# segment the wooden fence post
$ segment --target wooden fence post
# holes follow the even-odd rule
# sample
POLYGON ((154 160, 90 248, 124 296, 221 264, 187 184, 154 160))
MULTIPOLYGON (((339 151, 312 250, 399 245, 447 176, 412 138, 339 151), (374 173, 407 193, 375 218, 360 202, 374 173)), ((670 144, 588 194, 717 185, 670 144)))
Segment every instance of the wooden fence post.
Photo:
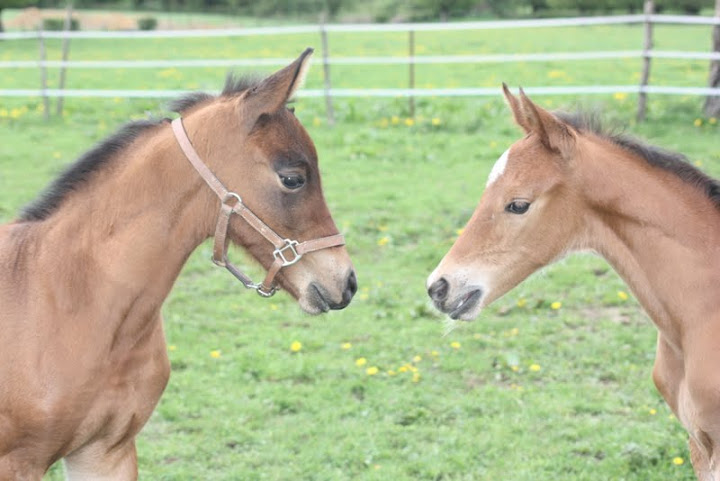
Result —
POLYGON ((46 54, 45 42, 43 35, 43 29, 42 22, 38 28, 39 52, 40 62, 39 62, 41 86, 41 93, 43 100, 43 108, 44 106, 43 116, 45 120, 49 120, 49 99, 47 95, 47 77, 46 54))
MULTIPOLYGON (((705 102, 704 109, 704 114, 708 117, 720 117, 720 95, 708 95, 705 102)), ((710 65, 708 87, 713 88, 720 88, 720 59, 712 59, 710 65)), ((713 26, 713 52, 720 54, 720 23, 713 26)), ((720 21, 720 0, 716 0, 715 5, 715 19, 720 21)))
POLYGON ((415 38, 413 30, 409 30, 409 88, 411 92, 409 96, 409 114, 410 118, 415 118, 415 100, 412 91, 415 87, 415 65, 414 61, 415 49, 415 38))
POLYGON ((321 38, 323 62, 324 84, 326 107, 326 112, 328 124, 331 126, 335 126, 335 120, 331 94, 331 88, 330 68, 328 60, 329 58, 329 48, 327 36, 327 32, 325 28, 325 15, 323 14, 321 18, 321 38))
MULTIPOLYGON (((62 43, 62 61, 67 62, 69 54, 70 39, 67 35, 71 30, 71 26, 73 6, 72 1, 68 0, 67 3, 66 14, 63 31, 65 35, 64 35, 62 43)), ((59 76, 59 83, 58 88, 61 92, 64 89, 66 77, 66 66, 63 64, 60 69, 59 76)), ((57 98, 56 113, 58 117, 62 117, 64 98, 62 95, 57 98)))
POLYGON ((638 99, 638 108, 636 118, 637 122, 643 122, 646 117, 647 94, 644 89, 649 82, 651 63, 651 51, 653 47, 653 26, 650 18, 654 11, 654 4, 653 0, 645 0, 644 7, 645 20, 644 25, 643 69, 641 77, 639 98, 638 99))

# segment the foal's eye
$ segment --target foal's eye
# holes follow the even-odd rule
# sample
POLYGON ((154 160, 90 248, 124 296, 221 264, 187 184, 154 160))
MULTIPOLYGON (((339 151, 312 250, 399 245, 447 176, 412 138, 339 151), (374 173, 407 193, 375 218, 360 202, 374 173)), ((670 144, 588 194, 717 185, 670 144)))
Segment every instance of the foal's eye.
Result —
POLYGON ((510 213, 517 214, 522 214, 526 213, 529 208, 530 203, 525 201, 513 201, 506 206, 505 210, 510 213))
POLYGON ((280 175, 280 178, 284 186, 289 189, 294 190, 301 188, 305 183, 305 179, 300 175, 290 175, 286 176, 284 175, 280 175))

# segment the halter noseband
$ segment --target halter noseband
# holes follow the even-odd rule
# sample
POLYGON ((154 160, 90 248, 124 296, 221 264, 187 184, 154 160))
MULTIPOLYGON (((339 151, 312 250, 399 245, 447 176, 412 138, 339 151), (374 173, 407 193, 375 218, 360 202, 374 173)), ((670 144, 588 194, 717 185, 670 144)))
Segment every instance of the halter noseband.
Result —
POLYGON ((181 118, 176 118, 171 124, 174 135, 182 151, 195 169, 221 200, 221 204, 214 235, 213 262, 217 265, 226 268, 247 288, 256 290, 261 297, 271 297, 280 289, 273 284, 275 277, 281 268, 295 264, 307 253, 331 247, 345 245, 344 237, 340 234, 333 235, 303 242, 282 238, 246 207, 237 193, 228 190, 203 162, 193 147, 183 126, 181 118), (271 243, 275 248, 273 255, 274 259, 264 280, 260 283, 255 283, 227 259, 229 222, 232 214, 237 214, 271 243))

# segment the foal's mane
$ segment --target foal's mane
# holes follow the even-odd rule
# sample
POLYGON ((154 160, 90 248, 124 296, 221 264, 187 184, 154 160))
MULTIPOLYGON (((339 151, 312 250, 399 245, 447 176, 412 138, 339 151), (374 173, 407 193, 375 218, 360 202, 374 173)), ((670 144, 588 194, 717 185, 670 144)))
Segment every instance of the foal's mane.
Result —
POLYGON ((683 154, 666 150, 650 145, 643 141, 625 134, 609 131, 603 127, 596 113, 582 112, 574 113, 554 112, 556 116, 579 131, 593 133, 642 158, 651 165, 673 173, 684 181, 693 185, 705 193, 715 206, 720 210, 720 182, 710 177, 691 164, 683 154))
MULTIPOLYGON (((56 212, 62 203, 70 193, 80 188, 91 180, 96 173, 112 163, 113 159, 137 139, 141 135, 150 129, 163 123, 166 119, 160 120, 141 120, 128 123, 123 126, 115 133, 99 143, 66 168, 39 196, 22 210, 18 220, 24 222, 43 221, 56 212)), ((202 104, 215 100, 218 96, 200 92, 193 92, 170 102, 169 109, 177 113, 182 114, 202 104)), ((237 77, 229 73, 226 79, 225 85, 220 97, 229 97, 237 95, 250 88, 254 87, 259 82, 258 77, 252 76, 237 77)))

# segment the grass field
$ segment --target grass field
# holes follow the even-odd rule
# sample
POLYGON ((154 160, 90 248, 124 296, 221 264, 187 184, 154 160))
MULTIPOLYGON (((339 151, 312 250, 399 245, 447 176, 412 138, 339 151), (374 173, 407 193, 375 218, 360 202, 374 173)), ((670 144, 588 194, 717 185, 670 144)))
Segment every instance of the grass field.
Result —
MULTIPOLYGON (((336 128, 327 127, 321 100, 299 99, 295 109, 318 146, 327 201, 348 242, 361 287, 349 309, 322 317, 307 317, 285 293, 266 301, 248 292, 209 261, 210 245, 202 245, 190 259, 164 309, 172 377, 160 404, 138 440, 141 479, 162 480, 693 480, 683 431, 653 387, 650 377, 655 345, 655 329, 614 272, 599 258, 576 255, 536 275, 487 309, 478 320, 444 335, 443 323, 426 302, 424 279, 446 252, 476 205, 493 161, 520 135, 501 99, 499 85, 624 84, 638 82, 639 60, 422 68, 418 86, 499 86, 496 99, 422 99, 415 119, 409 119, 406 100, 339 100, 336 128)), ((65 117, 44 123, 38 99, 0 99, 0 220, 8 221, 65 165, 130 118, 169 115, 161 102, 120 99, 69 99, 65 117)), ((635 97, 623 95, 580 98, 540 97, 540 104, 553 107, 583 105, 602 109, 606 118, 659 145, 682 152, 709 173, 720 177, 720 126, 700 116, 700 98, 652 96, 647 124, 633 125, 635 97)), ((417 35, 427 53, 516 52, 639 48, 640 28, 620 27, 417 35)), ((70 88, 220 88, 224 70, 70 71, 70 88)), ((188 40, 179 54, 185 57, 293 57, 307 45, 319 45, 316 38, 268 37, 257 39, 188 40)), ((166 41, 91 41, 74 43, 72 58, 167 58, 174 54, 166 41)), ((334 55, 404 54, 404 35, 334 36, 334 55)), ((339 87, 404 87, 404 68, 335 69, 334 84, 339 87)), ((658 62, 652 75, 669 85, 704 85, 708 66, 703 62, 658 62)), ((707 29, 658 28, 658 47, 703 49, 710 41, 707 29)), ((2 42, 1 59, 36 59, 35 42, 2 42)), ((36 86, 37 71, 3 71, 0 88, 36 86)), ((314 67, 308 86, 320 86, 320 69, 314 67)), ((56 466, 45 479, 63 479, 56 466)), ((57 45, 52 44, 50 58, 58 58, 57 45)))

